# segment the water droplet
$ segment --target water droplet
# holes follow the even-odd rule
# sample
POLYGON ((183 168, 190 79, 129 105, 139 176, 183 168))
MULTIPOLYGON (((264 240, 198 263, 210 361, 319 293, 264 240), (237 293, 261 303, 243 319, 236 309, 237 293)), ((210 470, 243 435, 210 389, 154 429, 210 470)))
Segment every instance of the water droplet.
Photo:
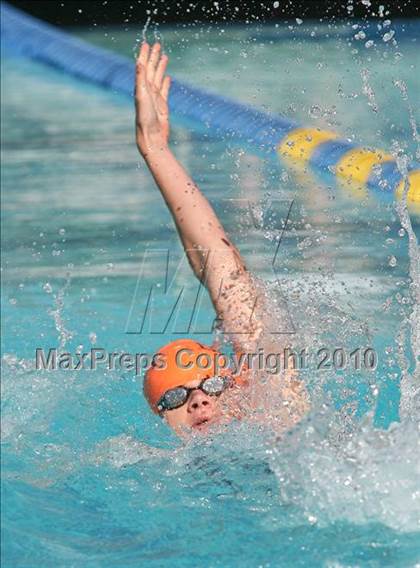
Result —
POLYGON ((48 282, 44 284, 43 289, 46 293, 51 294, 53 290, 51 285, 48 282))
POLYGON ((394 267, 397 265, 397 259, 396 257, 392 255, 393 256, 389 257, 389 261, 388 262, 389 266, 394 267))
POLYGON ((391 40, 395 34, 395 31, 393 30, 390 31, 384 34, 383 38, 382 38, 384 42, 387 42, 391 40))

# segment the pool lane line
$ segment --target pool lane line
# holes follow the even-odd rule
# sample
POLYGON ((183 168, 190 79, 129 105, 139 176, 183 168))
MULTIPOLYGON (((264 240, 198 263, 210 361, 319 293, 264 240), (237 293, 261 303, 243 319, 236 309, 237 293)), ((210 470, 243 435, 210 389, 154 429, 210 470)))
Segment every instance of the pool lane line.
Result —
MULTIPOLYGON (((171 112, 189 122, 198 124, 216 135, 244 141, 259 153, 278 155, 285 164, 318 174, 326 173, 335 177, 339 187, 355 195, 354 187, 365 188, 370 193, 386 201, 401 198, 408 183, 407 204, 412 211, 420 212, 420 163, 409 164, 407 177, 401 173, 393 156, 382 150, 364 148, 339 137, 335 133, 315 128, 306 128, 285 117, 275 116, 250 106, 173 79, 169 101, 171 112)), ((38 61, 66 72, 75 77, 92 82, 109 90, 133 97, 134 63, 127 58, 108 50, 93 45, 2 2, 1 7, 1 25, 2 47, 6 50, 38 61)), ((359 191, 361 198, 365 195, 365 191, 359 191)))

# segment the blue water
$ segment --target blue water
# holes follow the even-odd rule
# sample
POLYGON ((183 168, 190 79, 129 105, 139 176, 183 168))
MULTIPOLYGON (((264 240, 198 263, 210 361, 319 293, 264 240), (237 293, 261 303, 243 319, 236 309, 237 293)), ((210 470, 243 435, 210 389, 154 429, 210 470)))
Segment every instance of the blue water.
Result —
MULTIPOLYGON (((173 117, 172 147, 213 204, 252 270, 268 283, 272 297, 286 297, 297 346, 310 350, 374 348, 378 358, 377 370, 316 370, 316 357, 302 374, 312 395, 313 411, 307 420, 283 439, 245 424, 231 426, 222 435, 181 445, 158 418, 151 414, 141 395, 141 376, 116 370, 36 372, 35 349, 57 347, 71 352, 98 347, 111 351, 149 353, 187 328, 194 300, 194 286, 187 266, 181 267, 175 282, 188 290, 176 319, 160 334, 176 296, 174 287, 166 298, 157 296, 151 326, 139 331, 147 293, 153 283, 162 287, 168 249, 172 276, 182 252, 171 219, 133 144, 133 112, 130 101, 26 60, 9 57, 2 60, 2 179, 3 195, 2 386, 3 558, 5 566, 190 566, 414 566, 420 559, 418 413, 410 395, 416 376, 413 342, 413 289, 410 278, 416 261, 400 216, 392 204, 368 198, 361 200, 252 154, 249 149, 186 128, 173 117), (268 220, 254 225, 248 203, 257 213, 271 208, 281 221, 291 211, 273 271, 272 262, 276 233, 268 220)), ((285 26, 214 26, 157 30, 171 58, 171 72, 178 77, 263 108, 388 149, 410 161, 418 152, 414 126, 419 120, 420 79, 416 37, 399 29, 395 44, 370 27, 374 46, 353 37, 360 31, 343 24, 328 32, 326 25, 295 25, 292 31, 285 26)), ((141 30, 75 31, 86 39, 130 55, 141 30)), ((213 311, 205 296, 190 334, 210 342, 213 311)), ((418 234, 419 218, 411 214, 413 235, 418 234)))

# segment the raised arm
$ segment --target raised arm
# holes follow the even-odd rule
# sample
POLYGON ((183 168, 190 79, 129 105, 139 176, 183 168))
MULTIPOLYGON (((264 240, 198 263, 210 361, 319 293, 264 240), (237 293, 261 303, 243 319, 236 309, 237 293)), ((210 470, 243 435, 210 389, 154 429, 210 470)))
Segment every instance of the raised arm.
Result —
MULTIPOLYGON (((236 351, 248 354, 255 353, 260 346, 268 353, 279 351, 287 345, 270 341, 270 333, 266 330, 269 315, 264 306, 265 300, 252 276, 247 270, 241 256, 226 234, 210 204, 168 147, 169 135, 169 114, 167 102, 171 79, 165 74, 168 58, 160 53, 160 44, 155 44, 152 49, 146 42, 141 48, 136 67, 136 137, 137 145, 151 172, 172 215, 195 276, 206 285, 223 330, 229 337, 236 351)), ((265 397, 275 390, 280 396, 281 403, 276 406, 281 430, 299 421, 309 408, 307 394, 301 382, 296 380, 294 371, 281 374, 281 385, 278 376, 272 376, 271 380, 264 379, 264 388, 254 392, 252 404, 256 408, 265 407, 265 397)), ((271 417, 276 420, 275 412, 271 417)))
POLYGON ((236 349, 240 351, 248 351, 255 348, 262 330, 262 320, 256 316, 259 298, 255 284, 238 251, 231 242, 220 223, 212 207, 169 148, 169 114, 167 102, 171 79, 165 73, 168 57, 160 54, 160 44, 155 44, 152 49, 146 42, 141 48, 136 67, 136 139, 138 148, 149 168, 173 217, 185 250, 194 273, 207 287, 218 317, 236 349))

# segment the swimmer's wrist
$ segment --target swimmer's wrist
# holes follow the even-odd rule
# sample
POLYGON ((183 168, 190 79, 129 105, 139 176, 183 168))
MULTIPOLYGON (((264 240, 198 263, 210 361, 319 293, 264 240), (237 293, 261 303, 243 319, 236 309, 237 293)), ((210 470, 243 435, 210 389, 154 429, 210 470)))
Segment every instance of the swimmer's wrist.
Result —
POLYGON ((154 155, 158 155, 170 149, 169 148, 167 141, 160 139, 144 139, 137 142, 137 146, 140 153, 145 160, 149 156, 154 155))

